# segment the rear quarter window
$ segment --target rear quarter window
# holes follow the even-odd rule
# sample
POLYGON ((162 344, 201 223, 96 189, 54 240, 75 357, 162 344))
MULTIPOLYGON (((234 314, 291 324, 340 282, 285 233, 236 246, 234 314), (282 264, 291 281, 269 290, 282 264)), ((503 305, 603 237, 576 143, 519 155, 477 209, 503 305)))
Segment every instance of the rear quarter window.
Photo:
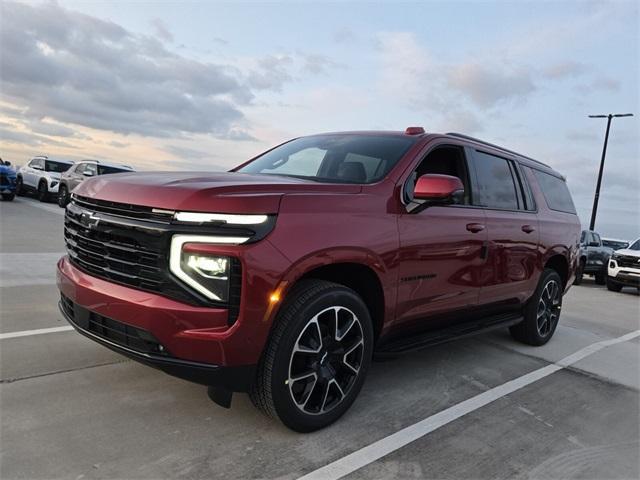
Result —
POLYGON ((534 174, 542 191, 544 197, 549 208, 553 210, 567 213, 576 214, 576 210, 566 182, 562 179, 553 175, 534 169, 534 174))

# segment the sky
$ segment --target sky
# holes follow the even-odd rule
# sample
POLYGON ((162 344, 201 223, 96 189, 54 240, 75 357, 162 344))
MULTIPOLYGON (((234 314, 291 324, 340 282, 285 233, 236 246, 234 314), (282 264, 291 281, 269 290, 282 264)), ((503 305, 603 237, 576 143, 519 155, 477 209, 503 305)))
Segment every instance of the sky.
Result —
POLYGON ((141 170, 226 170, 291 137, 328 131, 380 129, 403 130, 410 125, 421 125, 429 132, 460 132, 493 142, 548 163, 566 176, 583 225, 588 225, 607 120, 587 118, 589 114, 634 113, 636 117, 613 120, 596 227, 604 236, 630 239, 640 237, 640 16, 637 2, 534 1, 490 2, 336 2, 44 1, 15 2, 0 0, 0 156, 19 166, 38 153, 68 159, 96 158, 129 164, 141 170))

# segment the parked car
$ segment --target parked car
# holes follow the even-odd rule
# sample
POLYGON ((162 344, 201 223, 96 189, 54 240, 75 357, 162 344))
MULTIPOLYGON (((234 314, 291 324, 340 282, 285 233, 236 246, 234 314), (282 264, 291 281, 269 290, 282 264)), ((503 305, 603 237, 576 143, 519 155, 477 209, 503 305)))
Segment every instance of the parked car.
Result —
POLYGON ((575 283, 576 285, 580 285, 585 274, 594 276, 596 284, 603 285, 606 283, 607 269, 608 262, 613 252, 612 248, 603 245, 600 235, 596 232, 588 230, 582 230, 580 240, 580 258, 575 283))
POLYGON ((16 174, 15 170, 11 167, 11 163, 8 161, 3 161, 0 157, 0 194, 3 201, 11 201, 15 198, 16 180, 16 174))
POLYGON ((634 241, 628 248, 618 250, 613 253, 608 265, 607 288, 612 291, 620 292, 624 286, 636 287, 640 292, 640 238, 634 241))
POLYGON ((603 246, 611 249, 614 251, 628 248, 629 244, 629 242, 625 240, 616 239, 608 238, 601 238, 603 246))
POLYGON ((24 166, 17 171, 16 190, 17 195, 23 195, 31 192, 36 194, 38 199, 43 203, 53 197, 57 196, 61 175, 73 165, 72 161, 56 159, 57 160, 50 159, 46 156, 38 156, 33 158, 24 166))
POLYGON ((97 160, 82 160, 71 167, 62 175, 59 186, 58 201, 59 206, 63 208, 70 202, 70 192, 83 181, 88 178, 101 175, 135 171, 130 166, 118 164, 97 160))
POLYGON ((529 345, 543 345, 552 337, 560 317, 563 295, 572 284, 578 260, 579 222, 565 179, 549 166, 492 144, 458 134, 427 134, 418 126, 402 132, 366 132, 325 134, 293 139, 226 173, 129 173, 89 179, 78 185, 65 212, 65 235, 68 254, 58 262, 57 284, 61 292, 60 310, 78 332, 115 351, 176 376, 207 385, 211 399, 228 408, 233 392, 247 392, 256 406, 298 432, 312 431, 334 422, 350 407, 361 389, 374 351, 379 355, 396 355, 493 328, 508 327, 514 338, 529 345))

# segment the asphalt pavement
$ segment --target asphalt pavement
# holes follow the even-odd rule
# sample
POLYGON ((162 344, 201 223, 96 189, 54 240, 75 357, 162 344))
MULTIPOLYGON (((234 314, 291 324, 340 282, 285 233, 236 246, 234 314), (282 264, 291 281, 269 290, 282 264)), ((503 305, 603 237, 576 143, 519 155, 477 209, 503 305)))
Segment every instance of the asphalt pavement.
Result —
POLYGON ((463 479, 496 478, 639 478, 640 298, 636 290, 626 288, 620 293, 610 292, 588 279, 565 296, 560 325, 554 337, 545 347, 528 347, 512 341, 507 332, 499 331, 374 364, 359 399, 339 422, 321 431, 306 435, 294 433, 255 410, 246 395, 235 394, 231 410, 220 408, 207 399, 205 389, 125 359, 70 330, 57 309, 58 294, 55 285, 55 261, 65 253, 62 232, 63 210, 53 203, 44 204, 24 197, 0 204, 0 478, 195 478, 341 478, 440 478, 463 479))

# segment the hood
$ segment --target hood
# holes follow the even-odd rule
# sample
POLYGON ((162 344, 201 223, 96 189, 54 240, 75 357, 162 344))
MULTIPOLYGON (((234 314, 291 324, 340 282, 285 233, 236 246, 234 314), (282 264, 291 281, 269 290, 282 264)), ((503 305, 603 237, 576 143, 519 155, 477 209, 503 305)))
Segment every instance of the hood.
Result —
POLYGON ((16 174, 15 170, 10 166, 0 164, 0 173, 4 174, 8 176, 15 176, 16 174))
POLYGON ((266 214, 277 213, 282 195, 292 193, 358 193, 361 189, 360 185, 340 184, 324 184, 302 179, 273 175, 256 175, 232 172, 215 173, 183 172, 127 172, 96 177, 86 180, 74 190, 75 194, 108 201, 154 207, 159 209, 223 213, 259 213, 266 214))
POLYGON ((640 251, 638 250, 624 249, 619 249, 614 252, 614 254, 619 255, 631 256, 640 258, 640 251))

